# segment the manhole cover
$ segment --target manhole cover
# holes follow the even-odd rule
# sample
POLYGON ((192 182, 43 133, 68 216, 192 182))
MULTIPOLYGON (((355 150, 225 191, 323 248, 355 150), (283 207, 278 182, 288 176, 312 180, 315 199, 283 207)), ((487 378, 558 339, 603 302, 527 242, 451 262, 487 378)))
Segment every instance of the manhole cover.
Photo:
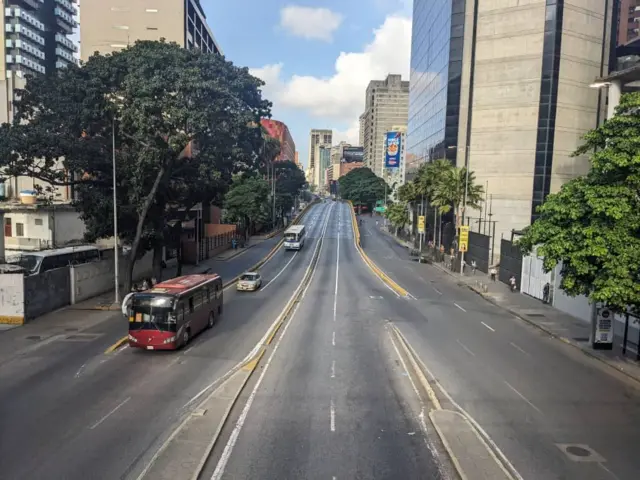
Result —
POLYGON ((531 314, 527 314, 527 316, 532 317, 542 317, 546 316, 544 314, 536 313, 529 313, 531 314))
POLYGON ((573 337, 574 340, 580 342, 587 342, 589 341, 589 337, 573 337))
POLYGON ((569 446, 566 448, 566 452, 572 455, 580 457, 586 457, 591 455, 590 451, 582 447, 576 446, 569 446))
POLYGON ((70 328, 65 328, 65 331, 72 332, 72 331, 76 331, 79 329, 72 327, 68 327, 70 328))
POLYGON ((26 339, 31 340, 41 340, 42 337, 37 335, 30 335, 32 336, 27 336, 26 339))
POLYGON ((604 458, 587 445, 583 444, 556 444, 557 447, 565 453, 569 459, 575 462, 587 462, 602 463, 606 461, 604 458))

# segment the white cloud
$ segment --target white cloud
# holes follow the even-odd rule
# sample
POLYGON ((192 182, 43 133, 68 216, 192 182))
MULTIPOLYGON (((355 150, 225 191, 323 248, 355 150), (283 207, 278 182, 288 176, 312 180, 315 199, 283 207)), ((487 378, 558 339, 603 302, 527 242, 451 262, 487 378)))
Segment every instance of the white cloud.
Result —
POLYGON ((328 42, 332 41, 333 34, 339 27, 343 20, 343 16, 326 8, 316 8, 291 5, 282 8, 280 14, 280 26, 293 35, 299 37, 324 41, 328 42))
POLYGON ((352 145, 359 145, 359 121, 355 121, 345 130, 333 130, 333 144, 338 144, 339 142, 344 141, 352 145))
POLYGON ((286 107, 304 110, 313 116, 343 123, 353 123, 364 110, 366 87, 371 80, 384 80, 389 73, 400 73, 405 81, 409 79, 411 40, 411 18, 393 15, 388 17, 380 27, 374 31, 374 39, 370 44, 366 45, 362 52, 341 52, 335 63, 335 71, 332 76, 324 77, 294 75, 286 81, 280 77, 282 64, 269 65, 251 71, 266 82, 265 95, 275 103, 286 107))

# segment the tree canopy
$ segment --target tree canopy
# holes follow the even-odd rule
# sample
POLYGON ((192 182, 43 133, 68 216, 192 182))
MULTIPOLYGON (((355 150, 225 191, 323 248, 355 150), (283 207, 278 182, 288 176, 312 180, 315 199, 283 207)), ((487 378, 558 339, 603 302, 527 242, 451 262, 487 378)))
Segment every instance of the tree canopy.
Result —
POLYGON ((401 229, 409 222, 409 218, 407 206, 405 203, 395 203, 389 206, 385 214, 388 219, 391 223, 396 229, 401 229))
POLYGON ((158 246, 166 226, 165 222, 175 211, 184 211, 198 203, 221 198, 233 173, 252 168, 263 143, 259 119, 270 115, 270 103, 261 97, 261 81, 218 55, 184 49, 174 43, 139 41, 130 47, 108 55, 94 55, 82 66, 72 65, 53 76, 30 78, 24 90, 18 92, 13 123, 0 126, 0 175, 28 175, 56 185, 73 185, 77 196, 76 205, 86 223, 91 238, 110 235, 113 227, 112 182, 112 141, 115 136, 116 184, 118 203, 118 225, 121 238, 132 244, 131 255, 134 260, 142 247, 158 246))
POLYGON ((592 301, 605 303, 614 310, 623 311, 630 307, 637 312, 640 306, 640 112, 640 93, 623 94, 615 116, 605 121, 603 125, 585 135, 585 143, 573 155, 591 154, 591 171, 585 176, 577 178, 563 185, 558 193, 550 194, 538 211, 539 217, 525 232, 519 243, 524 252, 530 252, 537 247, 537 254, 544 257, 544 267, 548 272, 561 262, 562 289, 570 295, 587 295, 592 301))
POLYGON ((351 171, 339 179, 339 191, 341 198, 351 201, 354 206, 365 206, 371 211, 377 200, 385 200, 385 188, 388 194, 391 192, 383 179, 377 176, 368 167, 360 167, 351 171))

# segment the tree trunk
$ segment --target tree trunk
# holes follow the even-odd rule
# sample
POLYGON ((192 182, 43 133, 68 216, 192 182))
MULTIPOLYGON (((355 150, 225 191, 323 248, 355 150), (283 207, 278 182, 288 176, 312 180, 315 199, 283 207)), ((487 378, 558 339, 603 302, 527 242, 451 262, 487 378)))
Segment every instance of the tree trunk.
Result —
POLYGON ((132 275, 136 260, 146 218, 159 187, 161 181, 166 171, 164 166, 159 169, 159 170, 151 190, 147 196, 140 212, 136 230, 136 232, 129 256, 129 263, 127 275, 125 277, 124 290, 127 292, 131 290, 132 275))
POLYGON ((182 276, 183 264, 182 253, 183 255, 182 249, 182 245, 181 236, 182 230, 181 225, 179 231, 180 236, 178 238, 176 253, 177 255, 177 262, 176 277, 182 276))

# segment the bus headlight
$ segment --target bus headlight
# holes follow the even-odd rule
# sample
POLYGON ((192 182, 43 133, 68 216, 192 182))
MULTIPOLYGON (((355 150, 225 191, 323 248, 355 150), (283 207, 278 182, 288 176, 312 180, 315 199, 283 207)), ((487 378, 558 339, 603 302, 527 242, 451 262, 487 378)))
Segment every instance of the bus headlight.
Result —
POLYGON ((163 344, 168 344, 173 342, 177 339, 175 338, 177 337, 173 336, 168 338, 164 340, 163 339, 163 344))
POLYGON ((138 340, 130 334, 129 333, 128 338, 129 340, 133 342, 138 342, 138 340))

